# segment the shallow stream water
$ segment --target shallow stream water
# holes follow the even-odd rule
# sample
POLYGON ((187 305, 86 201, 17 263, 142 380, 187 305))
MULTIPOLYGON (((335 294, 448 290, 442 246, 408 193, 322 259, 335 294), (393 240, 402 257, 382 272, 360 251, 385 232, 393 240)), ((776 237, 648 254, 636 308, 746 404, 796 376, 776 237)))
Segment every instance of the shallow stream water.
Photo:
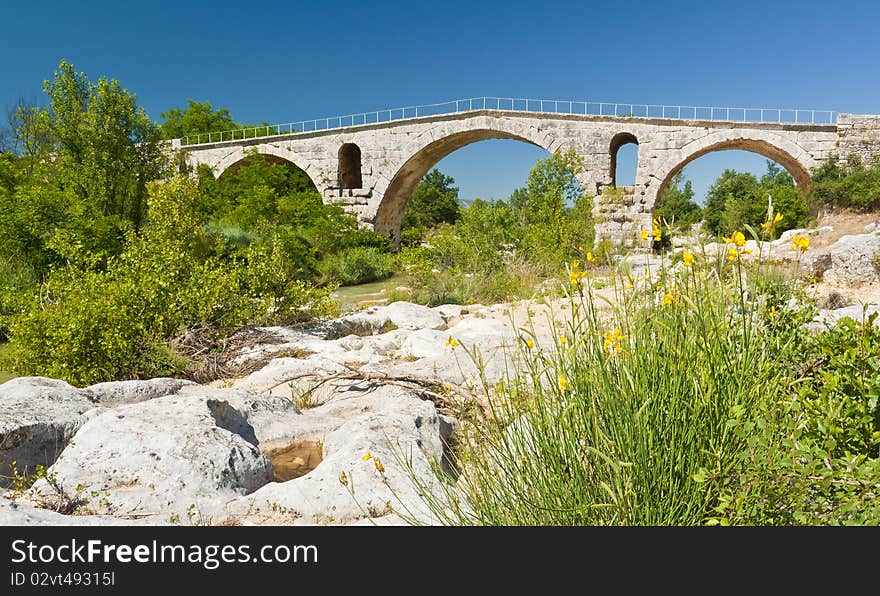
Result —
POLYGON ((396 287, 403 285, 404 280, 404 276, 400 275, 393 275, 392 277, 379 281, 351 286, 341 287, 333 292, 333 297, 337 299, 340 303, 340 308, 343 312, 351 310, 359 306, 373 303, 384 304, 388 299, 390 292, 396 287))

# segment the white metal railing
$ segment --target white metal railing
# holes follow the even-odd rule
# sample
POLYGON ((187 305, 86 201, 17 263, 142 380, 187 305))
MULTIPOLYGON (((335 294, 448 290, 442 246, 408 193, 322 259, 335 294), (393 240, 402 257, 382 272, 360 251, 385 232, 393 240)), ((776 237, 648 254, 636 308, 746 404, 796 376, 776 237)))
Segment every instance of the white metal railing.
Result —
POLYGON ((185 146, 334 129, 430 116, 485 110, 633 118, 688 120, 749 123, 836 124, 837 112, 828 110, 764 108, 740 108, 697 106, 677 106, 642 104, 488 97, 476 97, 431 104, 394 108, 341 116, 328 117, 281 124, 257 126, 239 129, 187 135, 180 142, 185 146))

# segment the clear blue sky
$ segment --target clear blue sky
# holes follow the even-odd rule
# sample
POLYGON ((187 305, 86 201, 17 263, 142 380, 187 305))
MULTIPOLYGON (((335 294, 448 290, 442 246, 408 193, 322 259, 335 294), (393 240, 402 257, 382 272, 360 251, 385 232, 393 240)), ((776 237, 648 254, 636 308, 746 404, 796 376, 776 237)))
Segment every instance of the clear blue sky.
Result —
MULTIPOLYGON (((535 2, 346 2, 327 0, 321 2, 161 1, 130 3, 117 1, 9 2, 2 8, 3 34, 0 38, 0 109, 21 97, 42 103, 41 84, 64 58, 94 79, 100 76, 118 79, 157 121, 167 108, 184 106, 189 98, 229 109, 236 121, 280 122, 485 95, 620 102, 751 107, 815 108, 858 113, 880 113, 880 2, 784 2, 741 0, 737 2, 535 2)), ((512 141, 485 141, 453 153, 438 166, 455 178, 464 199, 503 197, 522 182, 542 150, 512 141)), ((722 152, 694 161, 686 170, 699 195, 724 167, 763 172, 764 158, 738 152, 722 152)))

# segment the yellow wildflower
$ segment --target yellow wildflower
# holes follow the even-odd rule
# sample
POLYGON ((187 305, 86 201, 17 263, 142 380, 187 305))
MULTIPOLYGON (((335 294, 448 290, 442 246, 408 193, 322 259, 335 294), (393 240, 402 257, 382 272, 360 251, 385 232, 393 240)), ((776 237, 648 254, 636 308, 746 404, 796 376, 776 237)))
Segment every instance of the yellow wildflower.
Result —
POLYGON ((727 260, 731 261, 735 260, 737 257, 737 251, 735 247, 730 247, 728 250, 727 260))
POLYGON ((567 344, 567 337, 565 336, 560 336, 559 338, 559 342, 564 345, 567 344))
POLYGON ((364 461, 368 461, 369 460, 373 457, 370 451, 368 449, 365 454, 362 458, 364 461))
POLYGON ((694 261, 694 255, 688 252, 684 252, 682 257, 682 261, 684 266, 688 267, 692 266, 692 265, 694 261))
POLYGON ((595 259, 591 251, 586 253, 586 258, 587 262, 592 263, 594 263, 595 259))
POLYGON ((626 336, 623 336, 618 328, 614 328, 612 331, 606 331, 604 334, 604 350, 610 354, 614 353, 621 350, 621 341, 626 336))
POLYGON ((641 239, 643 242, 647 240, 648 238, 648 234, 647 230, 642 229, 641 232, 641 239))
POLYGON ((803 252, 809 248, 810 241, 808 237, 804 236, 795 235, 792 239, 792 247, 803 252))
POLYGON ((777 212, 773 218, 773 219, 767 222, 761 223, 761 228, 766 230, 768 232, 772 232, 776 225, 783 220, 783 215, 777 212))
POLYGON ((731 243, 738 247, 741 247, 745 245, 746 241, 745 237, 743 233, 739 231, 735 231, 730 237, 724 237, 723 239, 725 243, 731 243))
POLYGON ((566 378, 565 377, 560 375, 558 381, 560 390, 564 392, 565 391, 566 391, 568 386, 568 382, 566 378))
POLYGON ((679 302, 679 298, 677 294, 666 292, 668 293, 664 293, 663 306, 671 305, 677 305, 679 302))
POLYGON ((777 312, 776 307, 774 306, 772 306, 768 312, 768 316, 772 317, 776 316, 777 312))
POLYGON ((576 260, 572 260, 570 267, 570 273, 569 273, 571 285, 578 285, 580 281, 586 274, 584 271, 580 270, 580 263, 576 260))
POLYGON ((652 234, 654 242, 659 242, 662 237, 662 231, 659 220, 655 217, 652 222, 652 234))
POLYGON ((534 343, 532 339, 530 338, 525 338, 525 343, 528 348, 531 349, 534 347, 534 343))
POLYGON ((741 251, 741 254, 746 255, 752 254, 754 252, 750 249, 745 249, 741 251))
POLYGON ((459 342, 456 340, 450 335, 445 343, 446 346, 453 348, 453 349, 459 345, 459 342))

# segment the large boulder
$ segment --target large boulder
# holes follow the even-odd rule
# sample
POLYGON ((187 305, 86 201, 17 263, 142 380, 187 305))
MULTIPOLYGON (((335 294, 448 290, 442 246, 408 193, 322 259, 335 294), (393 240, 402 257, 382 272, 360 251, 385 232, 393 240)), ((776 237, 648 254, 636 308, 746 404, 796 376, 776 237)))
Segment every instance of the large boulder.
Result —
POLYGON ((843 236, 829 248, 831 259, 831 267, 826 273, 826 279, 835 283, 856 285, 880 281, 880 233, 869 233, 843 236))
POLYGON ((384 522, 401 523, 413 518, 429 523, 434 519, 421 494, 425 490, 440 492, 434 467, 443 463, 444 444, 454 424, 453 420, 439 415, 433 403, 402 387, 361 383, 340 389, 334 397, 323 405, 304 411, 286 427, 286 437, 276 437, 273 446, 294 445, 309 442, 321 444, 323 460, 305 475, 282 482, 273 482, 248 495, 230 502, 227 507, 230 516, 245 524, 349 524, 368 519, 384 518, 384 522))
POLYGON ((24 503, 19 503, 0 496, 0 526, 92 526, 127 525, 143 523, 137 520, 127 520, 99 515, 66 515, 50 510, 34 507, 24 503))
POLYGON ((288 396, 262 393, 234 388, 217 389, 199 385, 182 388, 181 394, 221 400, 228 403, 245 417, 260 448, 264 453, 273 447, 273 442, 282 441, 289 435, 289 428, 297 425, 301 417, 301 411, 288 396))
POLYGON ((94 401, 103 406, 112 407, 140 402, 177 393, 183 387, 197 384, 192 381, 170 378, 155 378, 147 380, 116 381, 100 383, 89 386, 86 390, 94 401))
MULTIPOLYGON (((815 317, 806 327, 813 331, 822 331, 834 327, 842 318, 850 318, 860 323, 867 321, 874 313, 880 313, 880 305, 874 304, 867 304, 865 305, 850 305, 834 309, 820 309, 815 317)), ((880 327, 880 316, 874 320, 874 325, 880 327)))
POLYGON ((396 329, 442 329, 446 327, 446 321, 441 313, 431 308, 403 301, 398 301, 388 305, 371 307, 332 321, 326 325, 326 338, 331 339, 343 337, 347 335, 373 335, 396 329))
POLYGON ((49 466, 53 463, 86 419, 83 414, 95 408, 89 393, 60 380, 38 377, 20 377, 0 384, 0 486, 6 486, 9 482, 5 477, 12 475, 12 463, 21 473, 32 473, 37 465, 49 466))
POLYGON ((91 512, 129 518, 143 518, 196 523, 210 521, 225 501, 253 491, 271 480, 272 468, 269 459, 259 450, 254 432, 245 415, 227 401, 208 396, 190 395, 173 395, 124 406, 102 413, 85 423, 48 472, 50 479, 39 480, 26 493, 27 498, 51 505, 60 498, 79 500, 91 512))

